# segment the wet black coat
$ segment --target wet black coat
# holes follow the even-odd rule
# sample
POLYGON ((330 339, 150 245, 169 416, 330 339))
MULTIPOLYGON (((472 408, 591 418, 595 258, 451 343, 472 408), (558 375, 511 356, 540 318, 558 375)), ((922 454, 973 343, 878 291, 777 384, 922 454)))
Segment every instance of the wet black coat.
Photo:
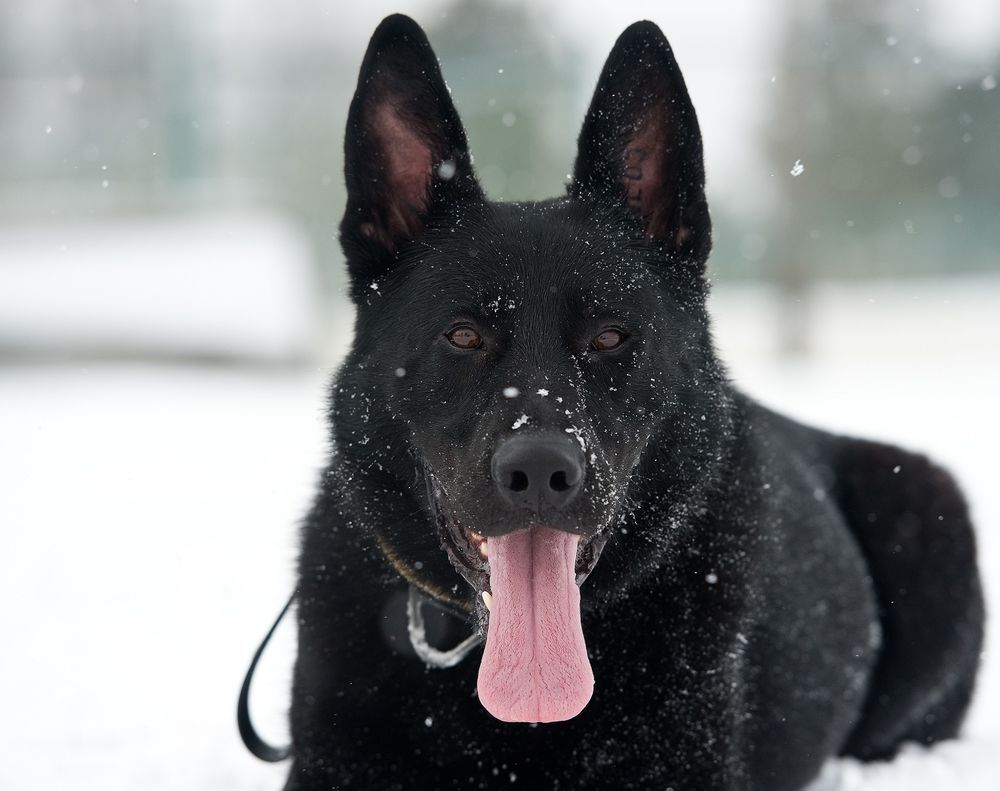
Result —
POLYGON ((972 532, 961 496, 948 476, 922 457, 888 446, 829 435, 775 415, 733 389, 714 353, 705 306, 704 264, 711 243, 698 124, 668 44, 653 24, 641 23, 626 30, 609 59, 584 126, 568 197, 540 204, 489 204, 475 180, 464 134, 423 33, 406 17, 389 17, 373 36, 351 110, 346 145, 349 204, 341 227, 358 313, 354 346, 331 387, 333 452, 303 532, 299 569, 299 647, 291 712, 294 760, 286 789, 691 789, 696 791, 800 788, 830 756, 887 757, 907 738, 927 742, 955 735, 971 693, 981 641, 982 611, 972 532), (608 543, 582 591, 584 629, 596 680, 593 700, 573 721, 537 726, 504 724, 492 718, 475 698, 478 651, 452 669, 429 669, 414 654, 406 634, 405 600, 411 584, 451 613, 434 619, 433 641, 446 648, 482 626, 486 611, 441 544, 449 519, 491 536, 535 522, 498 499, 488 465, 497 445, 516 431, 568 434, 585 448, 588 482, 570 508, 544 518, 608 543), (626 339, 612 352, 596 352, 589 339, 613 325, 626 339), (447 339, 454 326, 471 327, 482 339, 475 350, 459 349, 447 339))

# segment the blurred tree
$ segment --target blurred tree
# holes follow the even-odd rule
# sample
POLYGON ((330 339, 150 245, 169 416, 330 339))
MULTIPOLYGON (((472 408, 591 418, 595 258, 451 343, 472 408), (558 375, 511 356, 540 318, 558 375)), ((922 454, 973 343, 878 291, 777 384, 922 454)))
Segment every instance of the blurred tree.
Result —
MULTIPOLYGON (((341 149, 344 125, 359 63, 337 45, 329 27, 317 24, 330 11, 322 1, 306 2, 280 17, 283 23, 256 24, 242 3, 213 4, 203 15, 194 2, 125 4, 109 15, 100 0, 15 0, 0 5, 0 209, 7 218, 69 220, 126 214, 269 206, 294 218, 306 232, 333 294, 343 277, 336 228, 344 203, 341 149)), ((484 152, 476 164, 489 194, 496 198, 529 199, 558 194, 572 163, 572 140, 581 118, 576 56, 531 5, 455 0, 428 27, 476 151, 484 152)))
POLYGON ((783 286, 784 349, 801 352, 807 342, 808 284, 817 277, 882 275, 899 276, 996 266, 996 250, 1000 248, 996 146, 1000 108, 989 75, 970 76, 972 65, 931 46, 923 18, 911 5, 889 0, 828 0, 809 6, 789 2, 785 35, 775 78, 775 97, 764 142, 778 189, 770 246, 772 271, 783 286))
POLYGON ((497 3, 486 0, 458 0, 447 8, 439 21, 428 30, 469 135, 478 174, 492 199, 525 200, 544 198, 559 194, 573 163, 573 144, 582 116, 578 109, 580 59, 564 40, 555 37, 536 6, 517 3, 497 3))

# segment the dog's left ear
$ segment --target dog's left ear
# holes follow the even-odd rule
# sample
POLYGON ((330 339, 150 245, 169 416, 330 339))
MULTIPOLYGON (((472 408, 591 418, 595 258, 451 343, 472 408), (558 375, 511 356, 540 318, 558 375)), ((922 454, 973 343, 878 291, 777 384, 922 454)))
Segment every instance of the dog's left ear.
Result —
POLYGON ((646 233, 678 256, 704 262, 711 248, 711 226, 704 189, 705 181, 701 136, 696 115, 670 45, 658 27, 650 22, 637 22, 626 29, 618 39, 604 67, 581 132, 570 195, 578 198, 612 200, 626 203, 641 220, 646 233))
POLYGON ((432 213, 448 200, 461 196, 483 196, 472 170, 465 132, 443 79, 435 55, 422 29, 411 18, 397 14, 385 18, 373 34, 361 68, 357 88, 350 107, 345 137, 345 172, 348 200, 340 231, 356 293, 389 267, 401 248, 420 238, 432 213))

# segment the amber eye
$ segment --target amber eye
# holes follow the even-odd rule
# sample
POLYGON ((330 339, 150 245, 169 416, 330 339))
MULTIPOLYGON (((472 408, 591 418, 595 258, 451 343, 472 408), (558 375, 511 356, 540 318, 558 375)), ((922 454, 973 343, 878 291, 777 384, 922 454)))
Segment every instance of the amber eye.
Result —
POLYGON ((466 325, 461 325, 449 331, 446 335, 451 344, 461 349, 471 350, 478 349, 482 344, 482 338, 480 334, 470 326, 466 325))
POLYGON ((591 348, 597 351, 610 351, 620 346, 625 340, 627 336, 619 330, 615 329, 605 329, 591 340, 591 348))

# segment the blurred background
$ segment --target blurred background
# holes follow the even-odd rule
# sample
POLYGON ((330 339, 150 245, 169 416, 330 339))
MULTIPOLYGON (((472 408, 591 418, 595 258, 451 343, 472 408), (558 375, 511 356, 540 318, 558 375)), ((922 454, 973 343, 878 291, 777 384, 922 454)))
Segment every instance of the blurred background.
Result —
MULTIPOLYGON (((239 747, 232 712, 245 662, 292 585, 296 530, 324 452, 324 388, 350 339, 352 318, 335 230, 344 206, 341 135, 366 40, 384 14, 403 10, 426 27, 468 131, 480 179, 493 199, 522 200, 557 195, 571 170, 577 133, 603 60, 621 29, 641 17, 655 20, 669 37, 685 74, 703 129, 716 242, 711 264, 716 335, 735 380, 767 403, 830 429, 871 435, 928 451, 952 468, 966 487, 979 528, 988 593, 1000 608, 1000 496, 996 486, 1000 385, 1000 8, 994 0, 860 0, 596 3, 442 0, 348 4, 327 0, 6 0, 0 7, 0 530, 0 629, 7 647, 0 655, 1 788, 176 788, 277 788, 284 768, 255 764, 239 747)), ((827 779, 830 788, 918 788, 913 782, 958 764, 967 788, 1000 788, 1000 772, 988 761, 1000 746, 1000 726, 985 711, 1000 705, 1000 661, 991 649, 966 740, 947 756, 912 754, 890 775, 840 764, 827 779)), ((253 705, 267 735, 281 741, 293 636, 287 630, 263 666, 253 705)))

